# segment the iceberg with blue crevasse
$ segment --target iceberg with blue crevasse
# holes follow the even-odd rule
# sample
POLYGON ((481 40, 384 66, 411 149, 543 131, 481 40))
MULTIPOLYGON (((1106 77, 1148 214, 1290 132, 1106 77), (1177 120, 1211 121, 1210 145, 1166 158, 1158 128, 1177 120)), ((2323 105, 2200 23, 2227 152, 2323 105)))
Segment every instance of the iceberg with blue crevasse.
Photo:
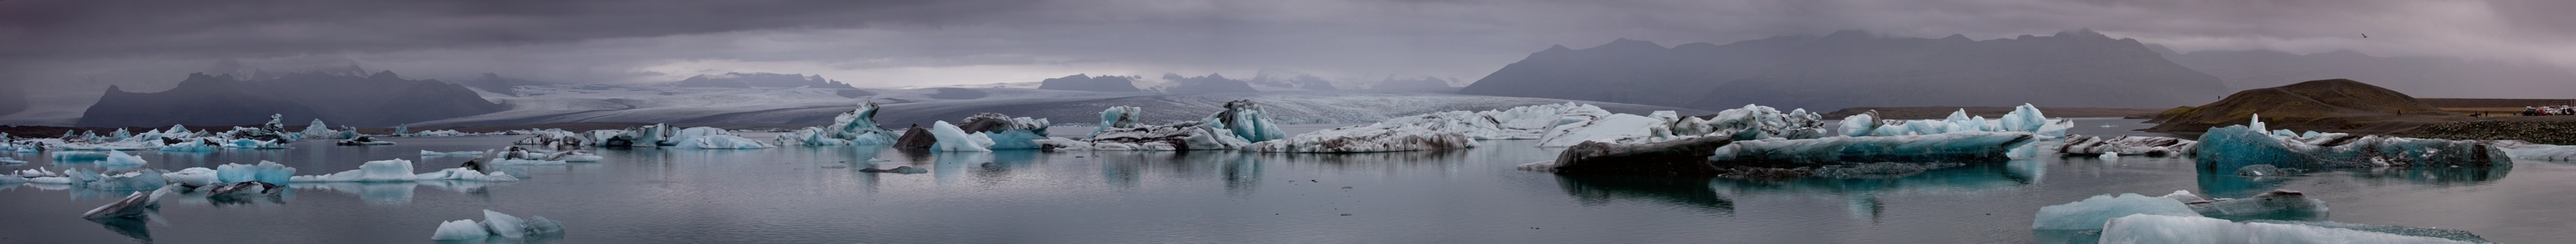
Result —
POLYGON ((873 102, 863 102, 850 112, 840 114, 834 118, 834 123, 824 126, 806 128, 779 135, 777 140, 781 145, 791 144, 813 146, 853 145, 891 145, 896 138, 895 133, 881 127, 873 118, 880 108, 873 102))
POLYGON ((2511 157, 2487 142, 2393 137, 2336 133, 2290 133, 2285 130, 2266 133, 2261 121, 2257 120, 2247 125, 2234 125, 2210 129, 2200 137, 2198 149, 2194 154, 2198 166, 2204 170, 2234 170, 2253 165, 2267 165, 2280 168, 2311 169, 2401 167, 2511 167, 2511 157))

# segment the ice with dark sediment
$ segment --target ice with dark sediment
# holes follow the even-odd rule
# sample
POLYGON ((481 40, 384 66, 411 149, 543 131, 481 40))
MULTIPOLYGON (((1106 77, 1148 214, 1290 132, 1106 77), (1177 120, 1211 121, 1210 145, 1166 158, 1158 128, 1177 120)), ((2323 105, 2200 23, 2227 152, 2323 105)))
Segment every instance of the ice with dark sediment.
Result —
POLYGON ((140 217, 149 213, 158 207, 158 203, 162 196, 170 193, 169 189, 157 189, 153 190, 133 193, 119 201, 104 205, 85 212, 82 217, 91 219, 112 218, 121 218, 140 217))
POLYGON ((2490 142, 2392 137, 2373 135, 2354 135, 2338 133, 2290 133, 2286 131, 2264 132, 2262 123, 2257 120, 2249 124, 2212 128, 2200 137, 2195 157, 2198 167, 2207 170, 2234 170, 2253 165, 2270 165, 2282 168, 2310 169, 2404 167, 2511 167, 2511 157, 2490 142))
POLYGON ((1961 132, 1926 135, 1851 137, 1833 137, 1795 140, 1773 139, 1738 141, 1716 149, 1707 161, 1720 165, 1763 166, 1798 166, 1839 164, 1846 162, 1998 162, 2010 159, 2006 152, 2034 141, 2037 136, 2028 132, 1997 132, 1967 131, 1961 132))
POLYGON ((2110 138, 2076 135, 2067 135, 2057 148, 2059 152, 2066 154, 2081 155, 2097 155, 2106 154, 2127 155, 2172 156, 2190 155, 2197 149, 2198 141, 2168 137, 2128 136, 2122 136, 2110 138))
POLYGON ((668 139, 674 147, 686 149, 763 149, 775 147, 766 143, 734 135, 722 129, 711 127, 693 127, 673 132, 668 139))
POLYGON ((1286 137, 1277 132, 1276 124, 1261 116, 1260 107, 1247 100, 1239 100, 1227 103, 1226 110, 1197 121, 1184 121, 1161 125, 1147 125, 1125 122, 1134 120, 1135 114, 1142 111, 1128 107, 1113 107, 1102 112, 1103 122, 1088 138, 1067 138, 1057 137, 1032 141, 1042 147, 1060 150, 1142 151, 1229 150, 1241 149, 1261 140, 1276 140, 1286 137), (1247 132, 1236 129, 1257 130, 1247 132))
POLYGON ((1341 127, 1301 134, 1287 139, 1254 143, 1247 147, 1248 150, 1264 152, 1337 153, 1413 151, 1474 148, 1478 143, 1471 137, 1456 131, 1444 131, 1404 124, 1392 124, 1380 123, 1370 125, 1341 127))
POLYGON ((779 135, 777 141, 782 145, 832 146, 833 145, 891 145, 896 138, 895 133, 880 126, 873 118, 880 108, 873 102, 863 102, 850 112, 837 115, 832 124, 816 127, 810 127, 779 135))

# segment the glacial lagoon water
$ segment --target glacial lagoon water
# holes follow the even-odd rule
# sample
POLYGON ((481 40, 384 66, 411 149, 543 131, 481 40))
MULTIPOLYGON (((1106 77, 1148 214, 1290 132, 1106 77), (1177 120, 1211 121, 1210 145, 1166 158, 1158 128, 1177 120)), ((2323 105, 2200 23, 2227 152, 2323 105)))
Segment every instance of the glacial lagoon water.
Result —
MULTIPOLYGON (((1488 141, 1474 150, 1354 154, 1274 154, 1231 152, 1059 152, 929 153, 869 147, 788 147, 754 150, 602 149, 603 162, 507 167, 525 181, 483 184, 441 183, 298 184, 281 198, 225 203, 173 194, 161 204, 159 221, 105 224, 81 219, 80 212, 121 199, 124 193, 34 185, 0 186, 0 243, 108 243, 146 240, 173 243, 424 243, 441 221, 481 218, 480 209, 551 218, 566 224, 568 235, 529 242, 600 243, 1026 243, 1246 242, 1265 243, 1919 243, 2055 242, 2059 234, 2029 230, 2035 209, 2100 194, 2130 192, 2154 195, 2185 189, 2210 197, 2244 197, 2274 188, 2300 190, 2331 204, 2331 221, 2463 229, 2502 243, 2563 242, 2576 217, 2576 162, 2519 161, 2512 169, 2343 171, 2261 178, 2198 174, 2189 159, 2042 157, 1879 178, 1766 181, 1640 177, 1565 177, 1513 169, 1518 164, 1551 159, 1559 149, 1534 147, 1532 141, 1488 141), (931 170, 923 174, 859 173, 872 158, 885 167, 907 165, 931 170)), ((188 153, 139 152, 155 168, 176 169, 273 160, 296 168, 302 176, 346 171, 367 160, 411 159, 421 171, 449 167, 467 158, 421 157, 419 151, 461 151, 503 148, 517 136, 390 138, 395 146, 342 147, 316 141, 283 150, 188 153)), ((2142 135, 2137 120, 2084 119, 2072 133, 2142 135)), ((0 169, 97 167, 86 163, 52 163, 41 154, 14 154, 33 163, 0 169)))

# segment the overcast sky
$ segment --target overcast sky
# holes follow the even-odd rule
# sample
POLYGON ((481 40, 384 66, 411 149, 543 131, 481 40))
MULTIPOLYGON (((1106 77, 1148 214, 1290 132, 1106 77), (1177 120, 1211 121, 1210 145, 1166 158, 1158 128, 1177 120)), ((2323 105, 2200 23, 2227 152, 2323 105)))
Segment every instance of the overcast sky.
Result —
POLYGON ((1122 75, 1219 72, 1242 78, 1261 68, 1281 68, 1340 78, 1429 75, 1473 80, 1552 44, 1583 48, 1624 37, 1670 45, 1694 42, 1724 43, 1780 35, 1821 35, 1835 30, 1858 29, 1891 36, 1936 37, 1957 33, 1981 40, 2089 28, 2112 36, 2162 44, 2181 51, 2271 49, 2303 53, 2348 49, 2381 56, 2412 55, 2456 56, 2576 67, 2576 1, 2054 1, 2008 0, 1850 1, 1824 0, 1524 1, 1200 1, 1178 0, 987 1, 377 1, 321 0, 180 1, 0 0, 0 72, 0 80, 46 84, 129 85, 156 90, 225 58, 270 68, 355 62, 371 70, 392 70, 409 78, 457 79, 487 72, 540 81, 620 83, 666 82, 706 73, 759 72, 816 74, 866 87, 1029 81, 1078 73, 1122 75))

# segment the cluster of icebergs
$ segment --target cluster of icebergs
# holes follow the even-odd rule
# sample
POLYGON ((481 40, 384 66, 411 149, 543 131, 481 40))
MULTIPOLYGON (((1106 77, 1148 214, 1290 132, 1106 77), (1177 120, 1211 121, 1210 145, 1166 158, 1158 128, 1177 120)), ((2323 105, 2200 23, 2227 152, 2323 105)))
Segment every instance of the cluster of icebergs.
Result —
POLYGON ((669 147, 687 149, 763 149, 776 147, 768 143, 735 135, 726 130, 712 127, 694 127, 682 129, 674 129, 664 123, 628 129, 595 130, 577 133, 558 129, 533 130, 524 132, 533 136, 513 143, 517 145, 535 146, 550 150, 571 150, 586 147, 669 147))
POLYGON ((367 135, 361 134, 354 128, 333 129, 317 118, 302 131, 286 131, 278 116, 273 115, 272 120, 259 127, 236 127, 229 131, 192 131, 183 126, 175 125, 167 129, 156 129, 137 133, 122 128, 102 136, 93 131, 74 133, 67 130, 63 138, 15 138, 0 132, 0 152, 33 153, 41 151, 120 151, 153 150, 168 152, 210 152, 222 149, 286 149, 290 142, 298 140, 342 140, 339 144, 367 146, 393 144, 392 142, 375 140, 367 135))

